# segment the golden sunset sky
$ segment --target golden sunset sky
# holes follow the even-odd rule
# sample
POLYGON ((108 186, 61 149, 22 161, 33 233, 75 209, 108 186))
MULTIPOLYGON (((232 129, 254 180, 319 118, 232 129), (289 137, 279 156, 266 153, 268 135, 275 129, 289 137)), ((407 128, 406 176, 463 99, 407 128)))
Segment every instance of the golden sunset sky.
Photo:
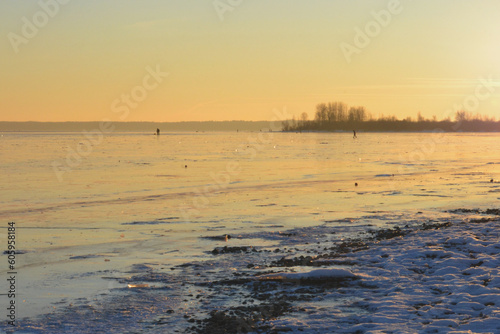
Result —
POLYGON ((313 118, 316 104, 321 102, 342 101, 352 106, 363 105, 374 115, 416 116, 419 111, 425 116, 443 118, 465 102, 471 112, 500 117, 500 1, 496 0, 263 0, 26 0, 1 0, 0 6, 1 35, 0 50, 0 121, 145 121, 271 120, 274 109, 286 109, 291 115, 306 112, 313 118))

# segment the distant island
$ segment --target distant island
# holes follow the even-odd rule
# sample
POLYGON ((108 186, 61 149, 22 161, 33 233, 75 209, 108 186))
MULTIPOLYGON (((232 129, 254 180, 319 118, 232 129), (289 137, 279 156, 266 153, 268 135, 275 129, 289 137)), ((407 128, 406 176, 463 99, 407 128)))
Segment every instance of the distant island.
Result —
MULTIPOLYGON (((426 119, 419 113, 416 119, 409 117, 401 120, 394 116, 382 116, 375 118, 366 111, 364 106, 350 107, 342 102, 331 102, 317 104, 314 120, 309 120, 308 114, 304 111, 299 118, 294 117, 290 120, 281 121, 281 130, 278 122, 262 121, 197 121, 175 122, 113 122, 113 132, 139 132, 155 134, 157 128, 164 132, 201 132, 242 131, 268 131, 271 127, 273 131, 294 132, 333 132, 337 131, 386 132, 428 132, 432 131, 451 132, 500 132, 500 122, 491 117, 475 115, 465 111, 457 111, 453 116, 440 120, 435 116, 431 119, 426 119)), ((99 128, 99 122, 24 122, 0 121, 0 132, 74 132, 89 131, 99 128)))
POLYGON ((393 116, 386 117, 382 116, 376 119, 368 113, 366 111, 365 107, 348 107, 344 102, 331 102, 329 103, 321 103, 316 106, 316 111, 314 120, 308 120, 308 114, 304 112, 298 119, 294 118, 283 122, 282 127, 283 131, 288 132, 317 131, 347 131, 382 132, 418 132, 433 131, 456 132, 500 132, 500 121, 496 121, 494 118, 478 115, 474 115, 466 111, 457 111, 454 116, 454 119, 448 118, 439 121, 435 115, 432 119, 426 119, 419 113, 415 120, 410 117, 400 120, 393 116))

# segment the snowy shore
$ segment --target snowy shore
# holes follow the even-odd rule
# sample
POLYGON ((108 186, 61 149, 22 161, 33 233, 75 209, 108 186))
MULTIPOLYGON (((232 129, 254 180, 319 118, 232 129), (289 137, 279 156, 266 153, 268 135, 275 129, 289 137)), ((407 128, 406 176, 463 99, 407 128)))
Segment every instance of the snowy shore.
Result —
POLYGON ((107 278, 116 281, 116 288, 100 298, 71 305, 63 312, 59 311, 34 319, 21 320, 18 333, 121 333, 125 327, 132 333, 364 333, 368 334, 391 333, 500 333, 500 211, 459 209, 428 219, 419 212, 406 217, 372 216, 365 219, 386 218, 389 228, 374 228, 369 225, 345 226, 347 221, 327 222, 323 225, 282 231, 214 238, 214 248, 209 253, 211 260, 191 262, 169 268, 146 264, 135 268, 126 276, 107 278), (280 247, 251 246, 252 240, 271 239, 280 247))
POLYGON ((264 291, 268 298, 259 298, 259 291, 253 295, 266 303, 275 300, 261 315, 267 322, 253 323, 251 317, 240 312, 241 319, 231 313, 237 315, 238 307, 211 314, 211 318, 199 332, 212 332, 225 333, 227 323, 243 332, 259 327, 262 332, 279 333, 422 333, 500 333, 500 221, 498 210, 477 211, 459 210, 454 213, 462 213, 464 218, 453 223, 447 222, 381 231, 376 232, 371 240, 352 240, 332 253, 314 256, 301 263, 310 267, 330 263, 329 268, 341 266, 345 269, 322 269, 304 270, 299 268, 297 258, 289 258, 281 261, 288 271, 301 271, 301 274, 271 274, 260 276, 273 284, 266 286, 260 282, 250 289, 264 291), (276 316, 277 305, 284 305, 276 316))

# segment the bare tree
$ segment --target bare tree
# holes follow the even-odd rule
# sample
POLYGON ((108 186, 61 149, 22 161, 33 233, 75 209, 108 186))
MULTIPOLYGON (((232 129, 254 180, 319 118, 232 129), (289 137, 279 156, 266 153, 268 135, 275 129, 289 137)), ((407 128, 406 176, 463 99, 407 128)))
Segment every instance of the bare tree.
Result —
POLYGON ((303 112, 301 115, 301 121, 303 122, 307 122, 308 120, 308 118, 309 116, 307 112, 303 112))
POLYGON ((426 119, 422 116, 421 112, 418 112, 417 118, 417 122, 424 122, 425 120, 426 119))
POLYGON ((461 111, 457 111, 455 117, 455 121, 457 122, 461 122, 470 120, 472 117, 472 115, 470 113, 463 110, 461 111))
POLYGON ((327 106, 325 103, 321 103, 316 106, 316 110, 315 119, 321 124, 327 120, 327 106))
POLYGON ((364 107, 360 106, 358 107, 352 107, 349 109, 348 116, 348 120, 351 121, 361 122, 365 120, 366 118, 366 111, 364 107))

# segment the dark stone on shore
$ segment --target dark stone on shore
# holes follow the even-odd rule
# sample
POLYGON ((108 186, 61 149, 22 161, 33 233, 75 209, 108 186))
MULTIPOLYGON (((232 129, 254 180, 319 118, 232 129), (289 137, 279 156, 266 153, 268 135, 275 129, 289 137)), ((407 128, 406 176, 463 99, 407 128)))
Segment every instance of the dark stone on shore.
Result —
POLYGON ((486 223, 492 221, 494 221, 498 219, 497 217, 487 217, 489 218, 472 219, 468 222, 473 223, 486 223))
POLYGON ((262 323, 268 320, 276 318, 291 310, 291 306, 289 303, 282 301, 276 301, 276 302, 250 306, 244 305, 225 310, 215 310, 210 313, 210 317, 203 320, 200 326, 194 329, 196 333, 209 333, 214 334, 237 333, 246 333, 269 329, 267 325, 262 323), (260 329, 258 324, 261 325, 260 329))
POLYGON ((230 253, 244 253, 252 251, 254 252, 258 251, 252 246, 241 246, 231 247, 225 246, 223 247, 217 247, 213 249, 211 253, 214 255, 230 253))
POLYGON ((478 209, 469 209, 462 208, 458 209, 448 211, 451 213, 480 213, 480 210, 478 209))
POLYGON ((289 236, 294 236, 298 235, 296 233, 292 233, 280 232, 279 235, 282 236, 291 237, 289 236))
POLYGON ((484 211, 483 211, 479 209, 466 209, 462 208, 461 209, 451 210, 448 212, 452 213, 475 213, 479 214, 481 213, 493 215, 500 215, 500 209, 487 209, 484 211))
POLYGON ((444 223, 433 223, 435 224, 428 223, 430 224, 425 223, 422 225, 422 229, 425 230, 433 229, 437 229, 451 227, 453 223, 447 222, 444 223))
POLYGON ((313 266, 313 257, 309 256, 303 257, 305 256, 299 256, 301 257, 297 257, 290 259, 283 257, 279 260, 271 262, 271 266, 278 267, 284 267, 305 266, 313 266))
POLYGON ((333 250, 334 250, 338 253, 343 253, 356 252, 361 250, 368 249, 366 243, 360 240, 350 240, 348 241, 342 242, 342 243, 336 246, 333 250))
POLYGON ((395 228, 391 229, 386 229, 375 231, 368 231, 375 236, 373 238, 377 240, 385 240, 403 236, 407 234, 408 232, 401 229, 400 227, 396 226, 395 228))

